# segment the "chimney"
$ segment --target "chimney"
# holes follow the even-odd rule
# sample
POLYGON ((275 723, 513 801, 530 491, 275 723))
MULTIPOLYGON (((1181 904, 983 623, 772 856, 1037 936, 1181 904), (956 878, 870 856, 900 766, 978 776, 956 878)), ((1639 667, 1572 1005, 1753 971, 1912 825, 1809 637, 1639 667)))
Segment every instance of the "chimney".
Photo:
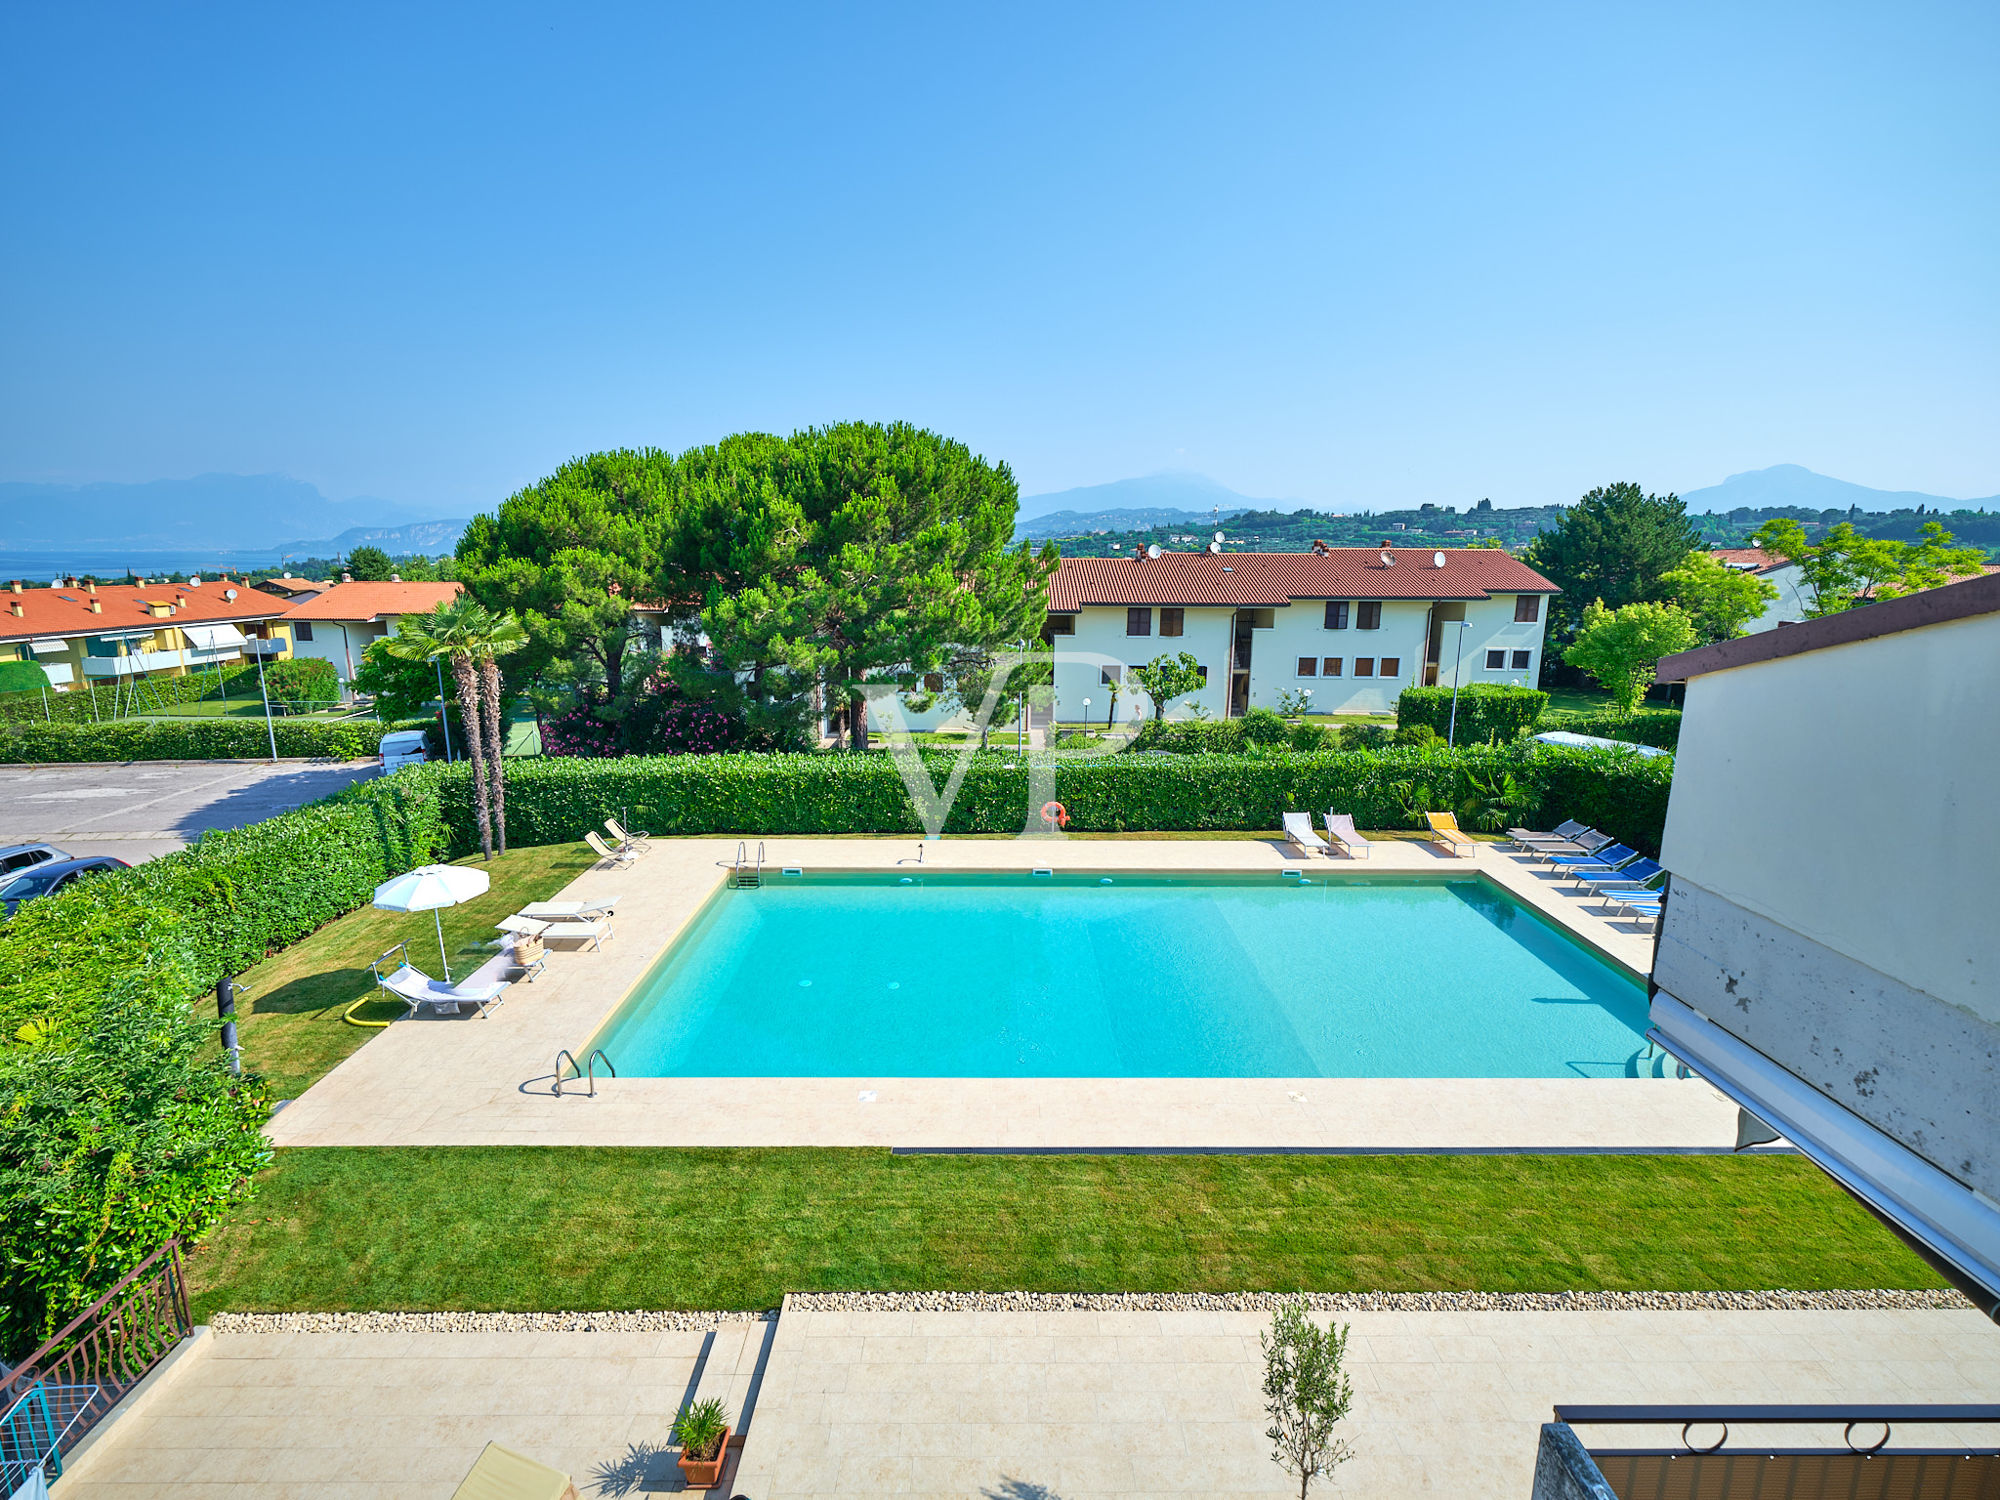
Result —
POLYGON ((89 601, 89 611, 95 614, 102 614, 102 604, 100 599, 93 597, 89 601))
POLYGON ((341 583, 353 582, 351 573, 343 571, 341 575, 341 583))
POLYGON ((17 601, 10 604, 11 613, 16 617, 21 617, 25 615, 25 609, 22 603, 17 601))
POLYGON ((96 581, 92 580, 85 585, 88 593, 94 596, 98 593, 96 581))
POLYGON ((23 592, 23 583, 18 579, 12 581, 11 585, 11 589, 14 594, 18 595, 23 592))

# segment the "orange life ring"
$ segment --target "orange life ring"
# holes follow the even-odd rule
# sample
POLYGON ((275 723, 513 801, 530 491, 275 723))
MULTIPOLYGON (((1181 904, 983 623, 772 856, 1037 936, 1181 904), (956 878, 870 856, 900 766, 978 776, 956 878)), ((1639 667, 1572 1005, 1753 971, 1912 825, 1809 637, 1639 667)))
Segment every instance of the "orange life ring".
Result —
POLYGON ((1047 823, 1056 827, 1066 827, 1068 820, 1067 812, 1061 803, 1053 800, 1044 804, 1041 809, 1041 817, 1047 823))

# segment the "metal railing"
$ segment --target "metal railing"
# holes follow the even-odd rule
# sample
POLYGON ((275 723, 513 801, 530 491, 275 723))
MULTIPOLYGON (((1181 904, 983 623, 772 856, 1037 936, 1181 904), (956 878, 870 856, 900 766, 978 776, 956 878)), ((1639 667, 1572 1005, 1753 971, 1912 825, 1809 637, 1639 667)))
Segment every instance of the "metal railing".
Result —
POLYGON ((568 1059, 572 1079, 587 1077, 589 1085, 587 1097, 595 1098, 595 1069, 598 1059, 602 1060, 609 1076, 613 1078, 618 1076, 614 1066, 606 1053, 601 1049, 592 1049, 585 1064, 580 1065, 569 1049, 561 1049, 557 1055, 554 1071, 554 1097, 562 1097, 563 1071, 563 1060, 568 1059))
POLYGON ((730 885, 735 888, 760 888, 762 871, 765 861, 765 845, 761 840, 757 846, 753 865, 748 856, 746 843, 740 841, 730 876, 730 885))
POLYGON ((59 1451, 68 1451, 192 1330, 178 1240, 171 1240, 132 1269, 108 1291, 15 1367, 1 1366, 0 1398, 11 1408, 38 1388, 49 1402, 60 1433, 59 1451))

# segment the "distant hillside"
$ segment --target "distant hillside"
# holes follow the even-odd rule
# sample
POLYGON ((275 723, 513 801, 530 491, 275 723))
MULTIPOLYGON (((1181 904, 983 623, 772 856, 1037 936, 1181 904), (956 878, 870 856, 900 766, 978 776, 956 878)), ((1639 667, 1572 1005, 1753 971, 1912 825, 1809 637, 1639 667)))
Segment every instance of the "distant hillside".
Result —
POLYGON ((79 485, 0 483, 0 534, 8 551, 35 552, 82 548, 249 551, 276 547, 287 537, 331 537, 360 528, 396 528, 437 518, 437 508, 368 498, 334 502, 311 484, 281 475, 206 474, 187 479, 79 485))
POLYGON ((1227 518, 1241 513, 1245 506, 1229 506, 1216 510, 1196 512, 1168 507, 1139 507, 1087 512, 1068 510, 1054 512, 1017 523, 1015 537, 1038 540, 1086 535, 1103 531, 1122 531, 1153 527, 1212 527, 1217 516, 1227 518))
POLYGON ((1690 511, 1726 513, 1740 509, 1796 508, 1816 512, 1857 509, 1873 513, 1915 512, 1917 508, 1946 513, 2000 509, 2000 495, 1964 501, 1924 493, 1883 491, 1825 476, 1797 465, 1785 464, 1730 476, 1721 484, 1683 493, 1682 498, 1690 511))
POLYGON ((420 555, 433 557, 452 552, 469 521, 465 519, 420 522, 393 528, 353 527, 330 539, 289 541, 278 544, 277 550, 287 555, 301 554, 327 558, 342 556, 363 545, 377 547, 393 556, 420 555))
MULTIPOLYGON (((1018 517, 1021 522, 1066 512, 1088 519, 1119 511, 1172 511, 1191 522, 1214 512, 1274 507, 1295 508, 1303 502, 1248 498, 1203 475, 1186 472, 1170 472, 1024 497, 1020 501, 1018 517)), ((1043 536, 1053 534, 1045 531, 1029 532, 1024 529, 1017 534, 1043 536)))

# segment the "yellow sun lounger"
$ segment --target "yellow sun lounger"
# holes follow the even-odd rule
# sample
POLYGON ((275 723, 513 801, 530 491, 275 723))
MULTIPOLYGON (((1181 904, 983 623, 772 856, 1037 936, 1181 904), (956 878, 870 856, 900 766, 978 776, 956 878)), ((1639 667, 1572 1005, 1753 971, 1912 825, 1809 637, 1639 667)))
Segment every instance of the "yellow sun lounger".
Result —
POLYGON ((1426 812, 1425 817, 1432 834, 1431 841, 1462 857, 1472 857, 1478 842, 1458 828, 1454 814, 1449 812, 1426 812))
POLYGON ((576 1488, 567 1474, 489 1442, 472 1469, 453 1494, 453 1500, 578 1500, 576 1488))

